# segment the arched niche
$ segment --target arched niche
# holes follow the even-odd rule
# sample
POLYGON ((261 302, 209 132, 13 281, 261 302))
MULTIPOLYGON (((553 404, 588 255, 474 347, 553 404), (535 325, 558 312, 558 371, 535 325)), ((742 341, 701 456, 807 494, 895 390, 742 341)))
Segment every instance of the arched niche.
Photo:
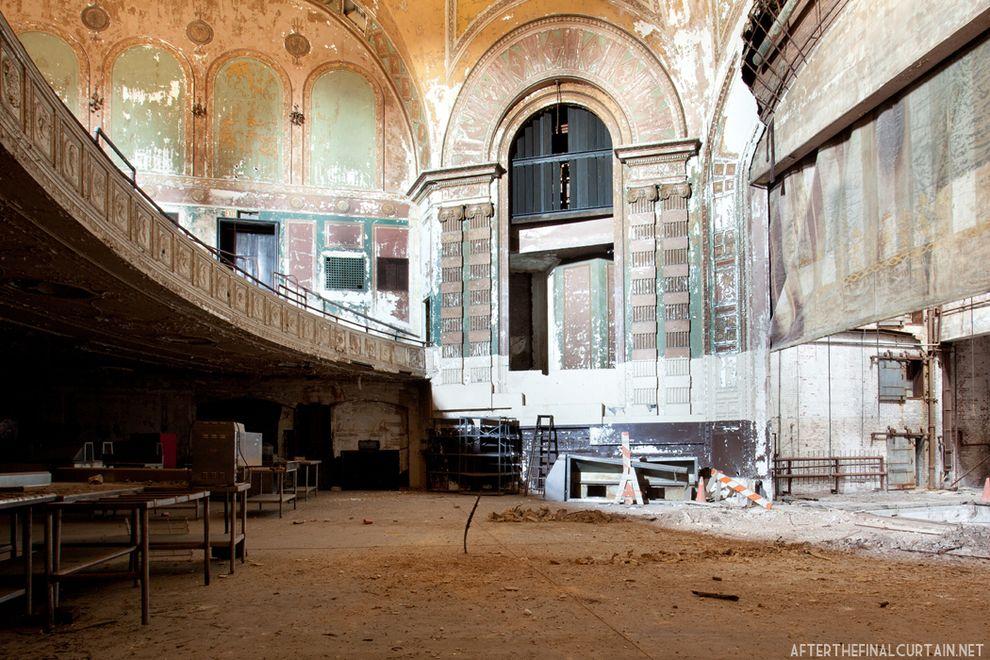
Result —
POLYGON ((277 182, 284 179, 284 124, 288 121, 284 111, 284 91, 282 79, 273 67, 257 58, 240 54, 224 62, 216 71, 212 89, 213 127, 213 170, 216 177, 277 182))
POLYGON ((381 178, 381 147, 380 143, 381 101, 372 84, 361 73, 345 68, 332 68, 315 74, 307 86, 307 96, 309 100, 307 157, 307 179, 311 185, 327 187, 349 187, 367 189, 379 187, 381 178))
POLYGON ((141 44, 126 48, 114 59, 111 75, 110 130, 112 139, 138 170, 169 174, 183 174, 185 162, 185 131, 187 96, 187 83, 184 70, 177 58, 163 48, 148 44, 141 44))
POLYGON ((78 58, 72 47, 63 38, 44 31, 28 31, 19 35, 21 42, 45 78, 65 105, 78 117, 80 116, 80 67, 78 58))
POLYGON ((557 80, 580 80, 597 89, 621 106, 630 133, 622 137, 630 143, 648 143, 685 137, 686 129, 683 108, 677 92, 663 65, 652 52, 631 35, 603 21, 581 16, 559 16, 536 21, 520 27, 499 41, 480 59, 458 94, 444 140, 443 162, 446 167, 485 162, 508 113, 532 90, 551 84, 557 80))

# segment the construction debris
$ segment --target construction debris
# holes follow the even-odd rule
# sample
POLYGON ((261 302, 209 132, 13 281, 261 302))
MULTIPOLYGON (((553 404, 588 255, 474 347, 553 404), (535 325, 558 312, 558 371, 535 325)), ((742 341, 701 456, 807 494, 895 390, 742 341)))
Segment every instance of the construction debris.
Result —
POLYGON ((545 506, 538 509, 524 508, 520 505, 500 512, 492 512, 488 519, 492 522, 570 522, 598 524, 628 521, 627 517, 622 515, 607 513, 596 510, 569 510, 561 508, 554 511, 545 506))

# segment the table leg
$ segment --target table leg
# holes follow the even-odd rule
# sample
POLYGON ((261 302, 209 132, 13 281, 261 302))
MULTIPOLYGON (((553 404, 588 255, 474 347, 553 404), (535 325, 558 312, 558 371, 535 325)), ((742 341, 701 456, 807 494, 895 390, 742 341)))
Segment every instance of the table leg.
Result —
POLYGON ((224 496, 224 532, 226 533, 229 531, 227 523, 228 523, 228 515, 227 515, 230 496, 229 493, 225 493, 224 496))
POLYGON ((22 522, 23 526, 22 531, 22 552, 24 561, 25 579, 25 614, 30 617, 33 612, 33 546, 32 531, 33 523, 33 507, 29 506, 25 510, 22 522))
POLYGON ((51 630, 54 626, 54 584, 55 578, 53 564, 53 513, 51 509, 46 509, 44 520, 44 540, 45 552, 44 556, 45 568, 46 600, 46 629, 51 630))
POLYGON ((210 539, 210 504, 209 495, 203 501, 203 514, 204 552, 204 581, 206 586, 210 585, 211 573, 210 558, 211 554, 210 539))
POLYGON ((137 549, 139 544, 139 519, 137 509, 132 509, 130 513, 130 546, 135 549, 130 553, 129 560, 129 569, 132 575, 132 587, 137 587, 139 583, 139 566, 137 549))
MULTIPOLYGON (((60 570, 61 558, 61 542, 62 520, 62 510, 60 508, 55 511, 53 534, 54 547, 53 548, 53 567, 56 574, 60 570)), ((57 609, 60 603, 60 585, 57 581, 54 586, 54 604, 57 609)))
POLYGON ((147 507, 140 507, 140 553, 141 575, 141 599, 142 625, 148 625, 150 618, 150 603, 149 592, 150 572, 149 551, 150 547, 149 530, 149 513, 147 507))
POLYGON ((241 524, 242 546, 242 554, 241 561, 243 564, 246 560, 247 549, 246 548, 246 531, 247 509, 247 491, 241 492, 241 524))
POLYGON ((229 492, 225 494, 225 504, 229 501, 229 507, 225 507, 225 525, 229 530, 228 542, 229 558, 229 573, 233 575, 235 566, 236 542, 235 544, 236 530, 236 493, 229 492))
POLYGON ((283 514, 283 506, 284 484, 284 472, 277 474, 278 478, 279 506, 279 518, 282 518, 283 514))
POLYGON ((18 514, 15 512, 11 512, 9 516, 10 529, 9 532, 10 559, 17 559, 17 540, 18 514))
POLYGON ((314 476, 315 474, 314 483, 314 497, 318 497, 319 485, 319 471, 320 465, 316 464, 314 467, 314 476))

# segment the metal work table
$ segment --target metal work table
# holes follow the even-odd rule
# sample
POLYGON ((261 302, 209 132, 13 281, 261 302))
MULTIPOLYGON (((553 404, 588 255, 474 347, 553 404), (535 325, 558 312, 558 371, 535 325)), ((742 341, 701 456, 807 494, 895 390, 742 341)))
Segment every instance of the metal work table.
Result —
POLYGON ((22 557, 24 569, 24 584, 22 588, 5 591, 0 591, 0 603, 4 602, 23 596, 25 600, 25 613, 30 616, 33 610, 33 590, 32 586, 33 570, 33 507, 51 502, 55 499, 55 495, 43 494, 0 493, 0 510, 11 512, 11 559, 16 559, 17 521, 21 521, 22 557))
POLYGON ((229 554, 229 573, 234 574, 236 549, 237 545, 241 544, 241 563, 245 562, 247 553, 246 542, 247 494, 251 487, 250 482, 238 482, 232 485, 222 486, 209 486, 211 493, 224 495, 224 532, 227 538, 211 541, 212 547, 227 547, 229 554), (235 532, 236 521, 240 518, 240 533, 235 532), (240 504, 239 517, 237 509, 238 499, 240 504))
POLYGON ((46 505, 45 528, 45 570, 47 585, 47 625, 53 628, 55 610, 58 606, 60 595, 60 583, 74 579, 88 579, 112 576, 132 578, 140 584, 141 592, 142 624, 149 624, 149 583, 150 577, 149 554, 150 549, 204 549, 204 580, 207 585, 210 581, 209 489, 178 490, 170 489, 139 489, 133 492, 106 496, 106 492, 94 497, 92 493, 67 500, 52 502, 46 505), (103 511, 107 510, 128 511, 130 515, 130 538, 124 542, 77 542, 62 544, 62 515, 64 511, 103 511), (160 541, 152 544, 150 538, 149 511, 197 500, 204 500, 203 541, 160 541), (127 570, 84 574, 82 571, 128 555, 130 562, 127 570), (62 547, 82 547, 91 551, 71 565, 63 565, 62 547))
POLYGON ((314 497, 318 496, 319 474, 319 470, 322 460, 301 458, 296 458, 292 460, 304 470, 303 484, 299 485, 297 476, 294 492, 298 497, 301 491, 304 500, 308 500, 311 491, 314 497), (314 467, 314 480, 310 483, 310 467, 314 467))
POLYGON ((298 473, 298 467, 293 460, 284 465, 262 466, 247 466, 243 468, 244 475, 252 488, 255 474, 261 475, 259 482, 259 494, 248 497, 247 501, 251 503, 257 503, 260 512, 264 504, 277 504, 279 518, 282 518, 284 505, 291 501, 293 505, 293 509, 297 509, 297 497, 295 493, 296 481, 298 473), (272 474, 272 493, 264 493, 264 474, 272 474), (293 492, 286 492, 285 485, 285 477, 292 474, 293 482, 293 492))

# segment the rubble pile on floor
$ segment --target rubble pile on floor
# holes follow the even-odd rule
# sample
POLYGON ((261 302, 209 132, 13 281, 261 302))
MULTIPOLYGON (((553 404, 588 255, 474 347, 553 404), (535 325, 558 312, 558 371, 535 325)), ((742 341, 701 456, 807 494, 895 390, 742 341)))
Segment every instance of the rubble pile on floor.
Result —
POLYGON ((619 522, 629 520, 626 516, 594 510, 569 510, 561 508, 553 511, 548 507, 543 506, 538 509, 525 508, 520 505, 500 512, 492 512, 489 516, 489 520, 493 522, 569 522, 603 524, 601 523, 619 522))

